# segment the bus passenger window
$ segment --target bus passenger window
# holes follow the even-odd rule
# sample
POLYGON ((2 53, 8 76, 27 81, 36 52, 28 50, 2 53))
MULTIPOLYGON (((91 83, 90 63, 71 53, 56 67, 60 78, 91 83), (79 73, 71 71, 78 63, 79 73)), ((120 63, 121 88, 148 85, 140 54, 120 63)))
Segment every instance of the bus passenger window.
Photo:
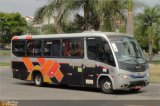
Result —
POLYGON ((13 41, 12 50, 13 50, 13 54, 15 54, 17 56, 25 56, 25 41, 13 41))
POLYGON ((36 40, 35 43, 34 50, 33 48, 34 52, 34 56, 41 56, 41 46, 42 42, 40 40, 36 40))
POLYGON ((96 48, 97 50, 96 40, 94 39, 87 39, 87 54, 88 58, 92 60, 96 60, 96 56, 97 57, 96 55, 96 50, 97 52, 96 48))
POLYGON ((51 41, 44 41, 44 51, 43 49, 44 53, 44 56, 51 56, 51 51, 52 47, 51 49, 53 42, 51 41))
POLYGON ((70 56, 71 54, 71 45, 70 40, 63 40, 62 47, 63 45, 63 49, 62 56, 70 56))
POLYGON ((53 40, 52 51, 52 56, 60 56, 60 40, 53 40))
POLYGON ((34 45, 34 41, 28 41, 27 44, 27 56, 33 56, 33 51, 34 45))
POLYGON ((62 52, 62 56, 67 57, 83 57, 83 43, 81 38, 78 38, 74 39, 63 39, 62 44, 63 48, 62 52))

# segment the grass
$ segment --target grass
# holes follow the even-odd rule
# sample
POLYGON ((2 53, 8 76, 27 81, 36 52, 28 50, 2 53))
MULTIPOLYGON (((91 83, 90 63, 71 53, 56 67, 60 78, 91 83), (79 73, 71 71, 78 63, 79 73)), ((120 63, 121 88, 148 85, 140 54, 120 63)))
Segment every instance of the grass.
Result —
POLYGON ((11 64, 9 63, 0 63, 0 66, 9 66, 11 64))
POLYGON ((156 61, 151 62, 154 64, 160 64, 160 60, 156 60, 156 61))
POLYGON ((0 50, 0 56, 9 55, 10 55, 10 50, 0 50))
POLYGON ((153 83, 159 83, 160 85, 160 64, 150 64, 150 82, 153 83))

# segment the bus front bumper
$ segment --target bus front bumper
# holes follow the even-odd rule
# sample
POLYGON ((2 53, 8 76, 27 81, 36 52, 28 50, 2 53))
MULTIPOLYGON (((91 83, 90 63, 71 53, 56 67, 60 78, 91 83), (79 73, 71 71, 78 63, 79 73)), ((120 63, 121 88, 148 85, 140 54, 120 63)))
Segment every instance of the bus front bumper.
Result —
POLYGON ((130 83, 128 84, 122 84, 121 87, 122 88, 135 89, 139 89, 148 85, 149 85, 149 82, 146 80, 140 80, 138 81, 130 81, 130 83))

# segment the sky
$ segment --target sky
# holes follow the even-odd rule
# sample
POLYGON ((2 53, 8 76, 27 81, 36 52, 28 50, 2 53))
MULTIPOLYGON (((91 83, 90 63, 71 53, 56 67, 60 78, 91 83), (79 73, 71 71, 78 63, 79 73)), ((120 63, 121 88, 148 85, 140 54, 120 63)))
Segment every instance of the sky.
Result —
MULTIPOLYGON (((19 12, 19 13, 23 15, 21 16, 34 16, 35 11, 40 7, 46 4, 49 0, 0 0, 0 12, 6 12, 10 13, 11 12, 19 12)), ((159 4, 160 6, 160 0, 140 0, 138 1, 143 1, 147 3, 145 4, 151 5, 155 5, 159 4)))

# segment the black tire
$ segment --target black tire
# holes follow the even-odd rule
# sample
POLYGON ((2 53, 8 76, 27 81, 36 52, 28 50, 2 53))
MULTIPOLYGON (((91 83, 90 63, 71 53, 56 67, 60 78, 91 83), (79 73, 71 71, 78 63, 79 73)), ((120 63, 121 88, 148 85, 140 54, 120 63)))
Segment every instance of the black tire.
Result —
POLYGON ((141 90, 140 88, 138 89, 130 89, 131 92, 137 92, 141 90))
POLYGON ((43 80, 43 76, 39 73, 35 75, 34 78, 34 82, 35 86, 42 87, 44 84, 43 80))
POLYGON ((100 82, 100 87, 103 93, 108 94, 114 93, 113 92, 113 88, 111 80, 106 78, 103 78, 100 82))

